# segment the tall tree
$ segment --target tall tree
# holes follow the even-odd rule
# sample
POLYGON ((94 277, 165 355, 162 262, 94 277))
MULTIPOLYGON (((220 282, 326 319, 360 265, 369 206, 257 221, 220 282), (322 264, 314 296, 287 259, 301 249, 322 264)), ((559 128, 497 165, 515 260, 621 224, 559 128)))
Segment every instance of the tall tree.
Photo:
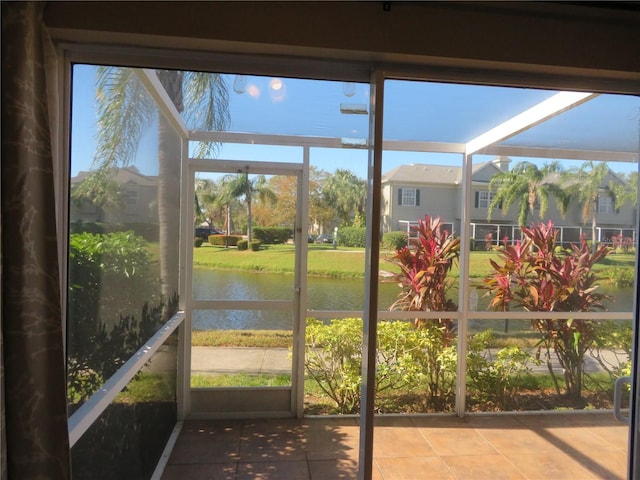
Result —
POLYGON ((226 183, 228 187, 228 192, 234 197, 243 197, 247 210, 247 238, 250 243, 252 240, 252 208, 253 198, 257 197, 260 201, 269 202, 273 205, 277 202, 277 198, 273 191, 268 186, 265 175, 258 175, 252 178, 246 172, 230 176, 225 177, 226 183))
POLYGON ((86 178, 71 188, 70 196, 72 201, 79 207, 84 203, 93 204, 97 211, 96 219, 99 223, 105 221, 105 214, 107 210, 114 209, 119 209, 123 207, 122 186, 114 180, 115 173, 115 169, 107 169, 105 168, 89 174, 86 178))
POLYGON ((592 237, 592 247, 594 252, 597 247, 597 215, 601 196, 609 197, 612 201, 615 209, 616 193, 613 182, 607 182, 607 178, 610 174, 611 170, 606 162, 598 163, 591 161, 583 163, 580 167, 569 169, 564 176, 570 197, 578 200, 583 205, 582 212, 583 222, 591 221, 592 237))
POLYGON ((351 225, 356 217, 364 218, 364 211, 366 199, 366 181, 357 177, 352 171, 345 169, 337 169, 334 174, 329 176, 325 183, 323 192, 325 203, 335 209, 337 215, 341 222, 346 225, 351 225))
POLYGON ((562 166, 557 162, 546 164, 541 168, 531 162, 523 161, 515 165, 511 170, 494 175, 489 184, 490 191, 495 192, 489 206, 488 221, 490 221, 494 209, 501 208, 504 215, 512 205, 516 205, 518 209, 518 222, 519 226, 525 226, 529 216, 534 217, 536 208, 539 207, 540 220, 546 213, 550 196, 554 196, 557 200, 560 212, 564 215, 568 206, 568 197, 558 181, 562 166))
POLYGON ((226 201, 224 189, 222 184, 211 179, 197 179, 195 186, 195 211, 194 213, 196 221, 201 222, 205 221, 211 226, 215 225, 215 220, 225 217, 226 211, 226 201))
MULTIPOLYGON (((162 293, 167 302, 178 290, 178 245, 181 166, 181 141, 163 115, 158 115, 155 104, 132 69, 116 67, 99 67, 97 79, 98 125, 98 139, 94 165, 97 170, 128 165, 135 158, 140 139, 146 128, 158 118, 158 204, 162 293)), ((184 115, 190 127, 196 129, 223 130, 229 123, 228 102, 228 90, 223 78, 218 74, 169 70, 156 70, 157 76, 177 110, 184 115)), ((212 155, 217 147, 214 143, 202 143, 197 146, 195 154, 202 157, 212 155)))
POLYGON ((626 174, 618 174, 623 180, 623 184, 616 184, 612 185, 617 200, 620 204, 628 202, 635 206, 638 206, 638 171, 633 171, 626 174))

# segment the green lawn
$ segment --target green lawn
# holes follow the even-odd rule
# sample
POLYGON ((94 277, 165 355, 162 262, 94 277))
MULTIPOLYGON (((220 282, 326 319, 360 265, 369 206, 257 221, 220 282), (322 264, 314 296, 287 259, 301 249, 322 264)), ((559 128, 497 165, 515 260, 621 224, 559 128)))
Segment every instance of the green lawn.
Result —
MULTIPOLYGON (((294 256, 295 250, 293 245, 266 245, 259 252, 240 251, 235 248, 215 247, 205 243, 201 248, 194 248, 194 267, 209 269, 236 270, 294 274, 294 256)), ((309 245, 307 273, 311 276, 324 276, 338 278, 363 278, 365 269, 365 253, 363 249, 339 247, 335 251, 331 245, 314 245, 309 245)), ((470 255, 470 278, 479 279, 491 273, 489 259, 498 259, 496 252, 484 251, 473 251, 470 255)), ((594 270, 606 277, 611 268, 634 268, 635 256, 631 254, 610 254, 602 263, 595 266, 594 270)), ((381 252, 379 269, 397 273, 397 268, 390 260, 393 252, 381 252)), ((454 278, 459 276, 459 269, 456 265, 450 274, 454 278)))
MULTIPOLYGON (((235 248, 216 247, 205 243, 201 248, 194 248, 194 268, 254 271, 276 273, 294 273, 294 262, 295 250, 293 245, 267 245, 257 252, 249 251, 240 251, 235 248)), ((363 249, 341 248, 334 250, 331 245, 314 245, 309 246, 307 261, 307 271, 309 276, 322 276, 338 278, 364 278, 365 264, 365 253, 363 249)), ((386 261, 381 268, 388 270, 394 267, 386 261)))

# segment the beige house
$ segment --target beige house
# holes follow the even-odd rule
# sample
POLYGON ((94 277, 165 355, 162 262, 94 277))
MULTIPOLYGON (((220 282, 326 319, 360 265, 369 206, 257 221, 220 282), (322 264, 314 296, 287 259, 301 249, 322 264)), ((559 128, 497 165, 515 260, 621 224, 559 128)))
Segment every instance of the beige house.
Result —
MULTIPOLYGON (((116 169, 114 175, 109 179, 117 184, 119 191, 118 198, 115 203, 103 206, 87 200, 70 202, 70 221, 121 223, 158 223, 157 200, 158 178, 154 176, 143 175, 134 165, 116 169)), ((70 178, 71 188, 82 183, 91 172, 80 171, 77 176, 70 178)))
MULTIPOLYGON (((382 218, 383 232, 396 231, 409 231, 411 226, 426 215, 439 216, 446 227, 460 233, 463 196, 462 179, 463 170, 461 166, 453 166, 426 164, 410 164, 399 166, 382 175, 382 218)), ((489 183, 495 174, 509 169, 512 159, 502 156, 491 161, 475 164, 472 169, 471 204, 470 214, 471 236, 474 241, 484 244, 489 233, 494 244, 504 238, 517 239, 519 235, 517 206, 513 205, 505 214, 500 210, 493 211, 489 220, 489 206, 495 192, 490 192, 489 183)), ((612 242, 612 236, 632 237, 635 242, 635 208, 628 203, 618 206, 606 192, 607 185, 624 181, 611 170, 602 185, 603 194, 598 199, 596 219, 598 240, 607 243, 612 242)), ((583 206, 574 200, 565 215, 562 215, 555 201, 551 198, 544 218, 536 217, 529 221, 551 221, 561 230, 561 241, 566 243, 579 241, 581 235, 591 236, 591 219, 583 219, 583 206)))

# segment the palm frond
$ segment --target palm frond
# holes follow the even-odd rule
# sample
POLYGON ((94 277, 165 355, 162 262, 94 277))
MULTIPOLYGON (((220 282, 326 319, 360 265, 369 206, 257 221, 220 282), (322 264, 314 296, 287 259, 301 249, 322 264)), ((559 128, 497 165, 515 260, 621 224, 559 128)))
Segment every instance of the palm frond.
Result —
MULTIPOLYGON (((220 74, 203 72, 185 72, 184 82, 185 112, 186 121, 190 128, 211 131, 221 131, 227 129, 230 123, 228 87, 224 79, 220 74)), ((199 142, 195 150, 195 157, 204 158, 215 156, 219 145, 214 142, 199 142)))
POLYGON ((97 93, 98 127, 96 152, 93 161, 93 167, 98 168, 106 168, 126 166, 135 158, 140 139, 145 128, 150 124, 156 113, 155 105, 143 86, 131 69, 119 67, 110 67, 100 66, 97 73, 97 93))

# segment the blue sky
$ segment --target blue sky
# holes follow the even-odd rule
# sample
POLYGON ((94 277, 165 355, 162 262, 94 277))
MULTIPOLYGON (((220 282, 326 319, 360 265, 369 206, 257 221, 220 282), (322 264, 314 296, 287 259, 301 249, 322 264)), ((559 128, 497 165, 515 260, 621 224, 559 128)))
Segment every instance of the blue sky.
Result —
MULTIPOLYGON (((368 106, 369 85, 311 80, 225 75, 229 91, 230 131, 273 134, 365 139, 368 133, 368 115, 344 114, 339 110, 348 104, 360 108, 368 106), (239 91, 233 89, 236 80, 246 81, 239 91)), ((480 134, 554 94, 552 91, 528 89, 388 80, 385 85, 384 126, 384 139, 465 143, 480 134)), ((602 95, 504 142, 508 145, 638 151, 640 120, 640 97, 602 95)), ((74 70, 72 129, 72 175, 90 168, 96 144, 95 66, 77 65, 74 70)), ((367 174, 367 150, 339 149, 312 149, 311 164, 330 172, 345 167, 364 179, 367 174)), ((300 148, 247 145, 222 145, 218 158, 298 162, 302 160, 300 148)), ((383 171, 387 171, 401 163, 461 164, 461 157, 457 155, 385 152, 383 156, 383 171)), ((135 164, 144 174, 156 174, 157 140, 153 124, 143 137, 137 152, 135 164)), ((628 171, 638 167, 631 164, 616 164, 611 167, 616 171, 628 171)), ((480 156, 477 161, 490 159, 480 156)))

